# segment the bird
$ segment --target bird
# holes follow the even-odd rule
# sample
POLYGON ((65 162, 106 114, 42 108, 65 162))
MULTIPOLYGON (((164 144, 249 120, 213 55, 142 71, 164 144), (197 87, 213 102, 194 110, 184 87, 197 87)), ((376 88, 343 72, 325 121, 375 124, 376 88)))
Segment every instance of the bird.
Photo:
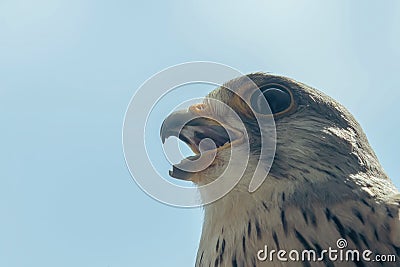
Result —
POLYGON ((234 187, 222 197, 204 205, 204 217, 201 237, 195 261, 195 267, 210 266, 256 267, 265 266, 400 266, 400 193, 382 168, 362 129, 350 112, 335 100, 316 89, 288 77, 261 72, 256 72, 235 78, 222 84, 207 95, 202 102, 193 105, 186 109, 173 112, 165 118, 161 126, 160 133, 163 142, 172 135, 186 143, 196 155, 187 158, 190 162, 197 159, 204 153, 211 151, 216 155, 208 167, 198 171, 187 171, 179 164, 174 165, 170 175, 174 178, 191 182, 200 187, 216 180, 227 167, 232 155, 239 152, 234 166, 246 164, 242 175, 234 187), (263 156, 262 136, 268 136, 272 129, 257 122, 257 117, 273 119, 275 131, 275 145, 273 157, 263 156), (252 192, 248 189, 258 163, 265 172, 265 177, 260 186, 252 192), (245 151, 244 135, 248 146, 248 157, 241 159, 240 151, 245 151), (201 146, 201 140, 213 140, 214 146, 201 146), (352 258, 345 252, 349 250, 360 252, 352 258), (337 258, 327 254, 331 250, 336 251, 337 258), (232 117, 231 111, 238 115, 232 117))

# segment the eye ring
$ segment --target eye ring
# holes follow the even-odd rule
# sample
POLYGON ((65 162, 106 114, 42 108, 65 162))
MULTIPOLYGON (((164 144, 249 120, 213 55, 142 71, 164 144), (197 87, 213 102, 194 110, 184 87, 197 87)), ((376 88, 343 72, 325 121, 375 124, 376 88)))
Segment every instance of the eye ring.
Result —
POLYGON ((261 86, 257 90, 253 92, 250 98, 250 104, 253 111, 259 114, 265 115, 269 115, 278 116, 288 112, 293 108, 294 104, 293 96, 290 90, 283 86, 279 84, 273 84, 275 83, 261 86), (267 107, 265 102, 266 100, 270 108, 267 107))

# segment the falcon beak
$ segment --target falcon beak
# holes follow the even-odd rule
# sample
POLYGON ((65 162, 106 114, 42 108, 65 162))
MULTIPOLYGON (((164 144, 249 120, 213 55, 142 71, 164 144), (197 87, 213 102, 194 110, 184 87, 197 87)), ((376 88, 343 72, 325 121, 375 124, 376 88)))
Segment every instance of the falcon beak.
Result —
MULTIPOLYGON (((194 144, 194 142, 190 142, 185 136, 182 132, 184 127, 194 126, 193 120, 197 118, 197 125, 201 124, 199 120, 201 120, 201 118, 196 117, 196 115, 189 111, 182 110, 171 113, 163 122, 160 131, 160 135, 163 145, 167 138, 173 136, 177 137, 183 141, 197 154, 200 152, 194 144)), ((201 123, 205 126, 207 124, 205 120, 201 123)))
POLYGON ((170 175, 175 178, 185 180, 191 180, 191 177, 196 173, 186 171, 182 167, 190 161, 196 160, 200 158, 200 155, 205 155, 212 151, 217 152, 220 150, 225 148, 231 144, 231 139, 237 140, 242 135, 238 131, 220 123, 212 117, 197 113, 192 107, 187 110, 182 110, 171 113, 163 122, 160 131, 160 136, 163 144, 168 137, 173 136, 177 137, 188 145, 196 155, 186 158, 180 163, 174 165, 170 175), (206 138, 210 139, 214 142, 203 142, 200 146, 200 142, 206 138))

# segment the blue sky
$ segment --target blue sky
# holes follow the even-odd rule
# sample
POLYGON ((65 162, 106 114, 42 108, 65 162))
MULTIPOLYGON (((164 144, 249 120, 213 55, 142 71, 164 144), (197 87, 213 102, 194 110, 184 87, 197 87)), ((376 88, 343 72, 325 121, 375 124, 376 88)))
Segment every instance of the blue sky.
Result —
POLYGON ((400 3, 396 1, 375 2, 345 1, 131 1, 0 0, 0 120, 1 124, 0 177, 0 267, 50 266, 193 266, 200 234, 202 218, 201 209, 174 208, 157 202, 141 191, 130 176, 124 161, 121 138, 124 113, 133 94, 147 78, 166 67, 188 61, 199 60, 214 61, 229 65, 243 72, 266 71, 289 76, 319 89, 338 100, 350 110, 362 125, 385 170, 400 188, 398 156, 400 116, 398 106, 400 95, 400 3))

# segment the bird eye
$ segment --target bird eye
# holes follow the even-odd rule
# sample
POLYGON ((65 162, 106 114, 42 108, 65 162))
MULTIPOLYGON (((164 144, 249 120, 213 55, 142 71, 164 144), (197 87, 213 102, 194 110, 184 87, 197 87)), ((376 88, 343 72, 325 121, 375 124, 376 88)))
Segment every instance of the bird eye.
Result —
POLYGON ((282 112, 286 110, 291 106, 292 100, 291 96, 288 91, 283 88, 279 88, 275 85, 270 85, 263 87, 253 93, 250 100, 252 107, 257 113, 264 114, 269 114, 268 108, 265 102, 266 99, 270 107, 272 114, 276 114, 282 112))

